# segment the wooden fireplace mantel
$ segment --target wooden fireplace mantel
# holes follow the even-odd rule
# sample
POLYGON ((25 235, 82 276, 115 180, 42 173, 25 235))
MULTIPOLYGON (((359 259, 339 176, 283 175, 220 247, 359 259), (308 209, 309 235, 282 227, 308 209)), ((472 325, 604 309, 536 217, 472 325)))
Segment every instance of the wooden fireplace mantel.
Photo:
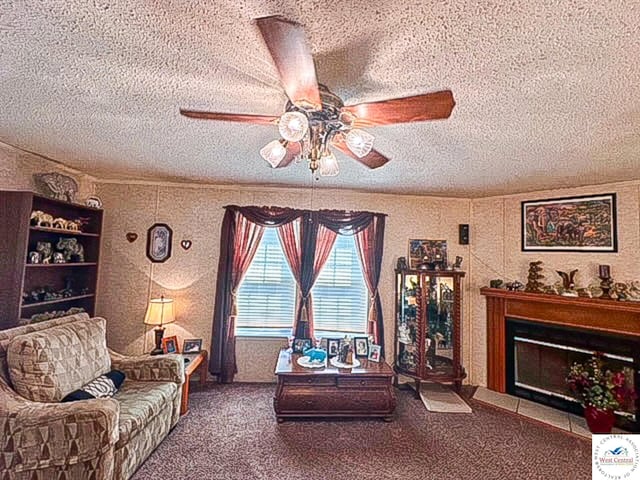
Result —
POLYGON ((597 299, 510 291, 484 287, 480 293, 486 297, 487 321, 487 338, 488 388, 501 393, 506 393, 506 318, 520 319, 542 323, 612 334, 636 337, 640 340, 640 302, 621 302, 613 300, 597 299))

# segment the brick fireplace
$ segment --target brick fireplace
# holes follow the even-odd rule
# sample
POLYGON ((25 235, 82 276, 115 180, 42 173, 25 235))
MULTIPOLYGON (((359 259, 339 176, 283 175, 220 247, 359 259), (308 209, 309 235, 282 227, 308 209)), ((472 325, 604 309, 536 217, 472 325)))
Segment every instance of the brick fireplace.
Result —
MULTIPOLYGON (((578 414, 582 414, 582 408, 573 398, 563 381, 569 366, 575 361, 581 361, 591 356, 594 351, 604 353, 607 364, 616 369, 624 369, 633 379, 636 393, 640 394, 640 304, 597 299, 566 297, 482 288, 481 293, 487 297, 488 388, 501 393, 506 393, 578 414)), ((640 431, 640 400, 634 407, 618 412, 618 425, 630 431, 640 431)))

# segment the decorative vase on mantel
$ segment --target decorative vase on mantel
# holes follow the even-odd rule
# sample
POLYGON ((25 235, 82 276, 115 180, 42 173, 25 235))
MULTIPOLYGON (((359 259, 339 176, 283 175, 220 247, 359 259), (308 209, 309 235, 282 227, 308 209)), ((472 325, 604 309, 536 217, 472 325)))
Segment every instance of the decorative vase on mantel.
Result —
POLYGON ((609 409, 605 410, 592 406, 584 406, 584 416, 591 433, 596 434, 606 434, 611 433, 615 420, 614 410, 609 409))

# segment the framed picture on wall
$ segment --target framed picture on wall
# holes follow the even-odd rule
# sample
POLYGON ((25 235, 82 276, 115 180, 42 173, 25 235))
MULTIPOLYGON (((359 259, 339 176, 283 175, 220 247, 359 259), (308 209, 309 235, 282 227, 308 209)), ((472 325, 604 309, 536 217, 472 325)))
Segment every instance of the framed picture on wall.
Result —
POLYGON ((150 261, 156 263, 162 263, 169 259, 171 255, 172 245, 172 229, 167 224, 161 223, 156 223, 149 228, 147 234, 146 254, 150 261))
POLYGON ((617 252, 616 197, 616 193, 529 201, 523 201, 521 205, 522 251, 567 252, 617 252))

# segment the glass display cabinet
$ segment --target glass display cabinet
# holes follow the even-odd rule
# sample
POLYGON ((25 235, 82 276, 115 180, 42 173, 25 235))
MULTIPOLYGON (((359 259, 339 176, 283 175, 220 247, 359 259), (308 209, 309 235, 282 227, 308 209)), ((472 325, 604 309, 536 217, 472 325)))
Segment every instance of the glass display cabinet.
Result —
POLYGON ((448 383, 453 383, 458 392, 466 373, 461 363, 461 312, 462 290, 461 280, 465 273, 460 271, 438 270, 398 270, 396 272, 396 315, 394 368, 396 373, 414 378, 416 383, 416 396, 419 397, 421 380, 448 383))

